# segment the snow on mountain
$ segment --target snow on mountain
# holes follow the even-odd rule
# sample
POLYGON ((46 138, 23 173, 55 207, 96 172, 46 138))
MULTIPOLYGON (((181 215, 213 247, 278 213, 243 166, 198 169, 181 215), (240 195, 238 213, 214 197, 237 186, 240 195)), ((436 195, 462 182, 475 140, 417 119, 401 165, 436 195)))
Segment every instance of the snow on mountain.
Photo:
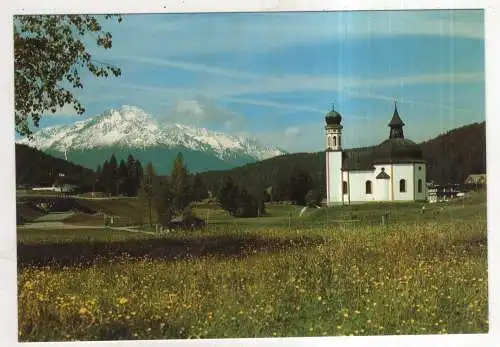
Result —
POLYGON ((161 145, 169 147, 177 147, 181 146, 196 151, 213 151, 218 158, 223 160, 243 154, 261 160, 286 153, 278 148, 266 147, 254 139, 242 137, 177 123, 161 123, 139 108, 132 106, 123 106, 117 109, 110 109, 96 117, 83 120, 70 125, 47 127, 35 133, 32 140, 24 139, 17 142, 42 150, 56 150, 61 152, 79 150, 89 150, 97 148, 113 147, 136 148, 149 148, 161 145))

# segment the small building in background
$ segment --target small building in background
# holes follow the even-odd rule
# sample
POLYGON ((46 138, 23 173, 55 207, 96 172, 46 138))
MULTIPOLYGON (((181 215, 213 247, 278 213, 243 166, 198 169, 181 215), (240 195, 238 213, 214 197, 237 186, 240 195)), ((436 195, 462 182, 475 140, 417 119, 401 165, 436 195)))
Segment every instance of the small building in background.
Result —
POLYGON ((452 200, 453 199, 464 196, 464 193, 461 189, 460 185, 456 184, 449 184, 439 185, 431 183, 428 183, 427 190, 428 203, 434 203, 452 200))
POLYGON ((177 229, 192 229, 201 228, 205 226, 206 224, 204 220, 193 215, 179 215, 181 216, 176 216, 170 220, 170 221, 167 226, 168 228, 177 229))
POLYGON ((54 187, 56 192, 64 193, 69 194, 73 193, 79 188, 78 181, 78 180, 68 176, 64 173, 59 173, 53 184, 53 188, 54 187))
POLYGON ((486 184, 486 174, 471 174, 466 178, 464 183, 467 185, 473 185, 477 188, 483 188, 486 184))

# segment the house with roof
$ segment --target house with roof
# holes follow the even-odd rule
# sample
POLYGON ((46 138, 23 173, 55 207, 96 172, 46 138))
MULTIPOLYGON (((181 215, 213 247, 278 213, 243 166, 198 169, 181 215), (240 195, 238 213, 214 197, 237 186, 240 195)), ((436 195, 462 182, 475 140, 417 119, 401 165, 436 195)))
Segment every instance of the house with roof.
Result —
POLYGON ((486 184, 486 174, 471 174, 466 178, 465 183, 466 184, 472 184, 481 185, 486 184))
POLYGON ((342 116, 333 109, 325 116, 326 144, 326 202, 328 206, 381 201, 427 201, 426 178, 427 166, 418 144, 404 137, 404 124, 398 112, 397 104, 395 102, 393 115, 389 125, 389 138, 376 146, 359 151, 357 153, 344 151, 342 147, 342 116))

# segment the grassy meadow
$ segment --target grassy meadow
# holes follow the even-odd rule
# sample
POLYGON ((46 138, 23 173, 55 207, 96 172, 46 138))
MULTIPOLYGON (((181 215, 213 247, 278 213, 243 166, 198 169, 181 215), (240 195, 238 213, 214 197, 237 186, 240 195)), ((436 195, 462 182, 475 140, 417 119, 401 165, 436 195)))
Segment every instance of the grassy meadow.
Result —
POLYGON ((296 205, 270 205, 267 209, 268 216, 259 218, 234 219, 212 205, 200 205, 194 211, 209 222, 207 228, 198 231, 156 235, 102 229, 56 230, 18 230, 19 341, 101 340, 299 336, 485 333, 488 328, 487 236, 485 195, 477 194, 463 201, 427 205, 422 213, 422 204, 373 204, 327 209, 309 209, 299 218, 296 205), (389 223, 380 226, 381 216, 389 212, 389 223))

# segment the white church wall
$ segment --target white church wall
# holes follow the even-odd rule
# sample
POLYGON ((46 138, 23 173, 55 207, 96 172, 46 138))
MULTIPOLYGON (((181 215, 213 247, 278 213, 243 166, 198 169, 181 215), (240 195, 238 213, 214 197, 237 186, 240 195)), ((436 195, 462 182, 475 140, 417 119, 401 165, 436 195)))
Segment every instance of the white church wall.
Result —
POLYGON ((414 178, 415 196, 415 200, 422 201, 426 200, 427 199, 426 184, 426 165, 423 163, 416 163, 414 166, 414 178), (418 189, 419 185, 419 180, 421 180, 421 190, 420 193, 418 189))
POLYGON ((375 199, 378 201, 389 201, 390 199, 390 179, 375 179, 375 199))
POLYGON ((373 170, 368 170, 366 171, 353 171, 349 172, 349 181, 350 185, 349 190, 351 203, 360 202, 376 201, 375 194, 375 176, 373 170), (371 193, 367 194, 366 189, 366 184, 367 180, 371 182, 371 193))
POLYGON ((391 200, 390 191, 390 179, 376 179, 375 177, 381 172, 383 168, 387 174, 390 169, 390 165, 385 164, 374 164, 375 169, 374 174, 374 186, 375 188, 374 192, 375 196, 375 200, 380 201, 387 201, 391 200))
POLYGON ((329 179, 327 186, 328 191, 327 200, 327 204, 336 204, 342 202, 342 173, 341 169, 342 157, 342 151, 330 151, 326 153, 327 157, 327 174, 329 179))
POLYGON ((396 201, 408 201, 414 199, 414 169, 413 164, 391 164, 391 171, 393 172, 388 173, 391 177, 393 193, 393 199, 396 201), (405 187, 406 188, 404 192, 400 192, 400 182, 403 178, 406 182, 405 187))

